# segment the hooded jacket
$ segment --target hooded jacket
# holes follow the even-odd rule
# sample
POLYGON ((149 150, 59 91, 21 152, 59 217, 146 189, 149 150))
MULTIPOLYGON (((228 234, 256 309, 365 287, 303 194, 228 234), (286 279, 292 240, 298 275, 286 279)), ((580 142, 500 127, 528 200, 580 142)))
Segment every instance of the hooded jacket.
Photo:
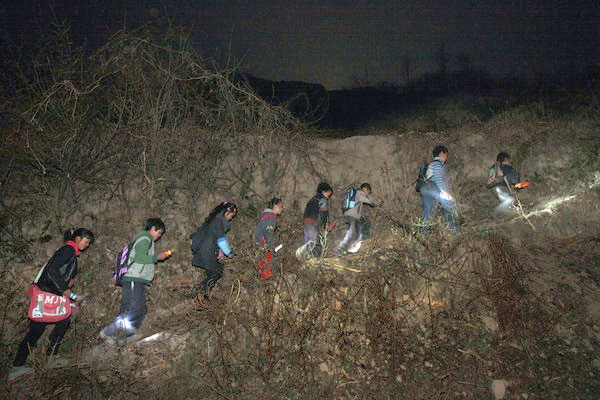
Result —
POLYGON ((254 237, 254 242, 256 246, 272 248, 273 247, 274 235, 277 228, 277 216, 272 209, 266 209, 261 212, 259 222, 255 230, 254 237))

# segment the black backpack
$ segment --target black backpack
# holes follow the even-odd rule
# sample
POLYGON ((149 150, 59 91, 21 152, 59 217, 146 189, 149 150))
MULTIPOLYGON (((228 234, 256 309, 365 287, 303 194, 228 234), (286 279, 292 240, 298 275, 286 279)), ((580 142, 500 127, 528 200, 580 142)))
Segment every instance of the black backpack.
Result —
POLYGON ((428 162, 424 162, 420 167, 417 180, 416 179, 416 184, 415 188, 416 192, 420 192, 422 188, 426 181, 426 176, 429 165, 429 163, 428 162))
POLYGON ((202 224, 197 230, 197 231, 190 235, 191 243, 191 250, 194 255, 200 248, 201 243, 203 238, 206 225, 207 224, 202 224))

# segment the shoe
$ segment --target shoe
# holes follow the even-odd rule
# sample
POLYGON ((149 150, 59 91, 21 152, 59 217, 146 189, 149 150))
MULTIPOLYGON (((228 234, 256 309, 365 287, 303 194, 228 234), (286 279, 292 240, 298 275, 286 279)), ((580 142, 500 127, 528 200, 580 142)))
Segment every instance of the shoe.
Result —
POLYGON ((52 368, 64 366, 69 364, 71 362, 68 359, 59 357, 53 357, 49 360, 48 365, 48 367, 52 368))
POLYGON ((101 331, 99 335, 100 339, 104 340, 106 343, 112 346, 113 346, 116 344, 116 340, 114 337, 106 335, 104 332, 105 331, 101 331))
POLYGON ((16 379, 25 375, 27 375, 33 372, 33 368, 22 366, 16 366, 18 367, 13 367, 9 374, 8 375, 8 381, 11 381, 16 379))
POLYGON ((127 343, 136 342, 142 339, 143 335, 140 333, 136 333, 132 335, 125 338, 125 342, 127 343))
POLYGON ((342 248, 338 248, 337 253, 338 256, 344 256, 348 254, 348 251, 342 248))
POLYGON ((352 244, 348 249, 348 253, 357 253, 359 250, 362 244, 362 240, 358 240, 352 244))

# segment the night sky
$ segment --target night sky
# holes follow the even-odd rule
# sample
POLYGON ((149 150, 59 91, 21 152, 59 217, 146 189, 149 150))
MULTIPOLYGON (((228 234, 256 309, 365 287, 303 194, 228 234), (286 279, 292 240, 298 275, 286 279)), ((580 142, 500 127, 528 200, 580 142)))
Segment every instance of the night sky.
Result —
POLYGON ((3 41, 10 44, 39 40, 34 34, 39 26, 59 20, 69 20, 75 40, 84 41, 89 45, 100 43, 107 33, 123 27, 131 29, 165 15, 189 29, 194 45, 205 57, 226 61, 230 47, 233 59, 241 61, 242 69, 260 77, 273 80, 298 80, 323 84, 328 89, 337 89, 358 84, 401 83, 438 69, 440 54, 447 54, 449 71, 458 68, 461 59, 496 76, 516 76, 530 78, 537 73, 555 73, 563 69, 577 70, 600 61, 600 1, 557 0, 541 1, 465 1, 424 0, 414 1, 345 1, 337 0, 303 1, 182 0, 168 1, 60 1, 9 1, 0 6, 3 41))

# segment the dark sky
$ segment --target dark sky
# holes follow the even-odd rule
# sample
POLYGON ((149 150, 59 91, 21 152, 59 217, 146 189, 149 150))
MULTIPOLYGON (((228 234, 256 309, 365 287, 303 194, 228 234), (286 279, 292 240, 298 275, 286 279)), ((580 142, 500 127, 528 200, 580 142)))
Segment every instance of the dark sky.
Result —
POLYGON ((457 55, 466 55, 473 65, 496 75, 529 77, 538 72, 555 72, 564 67, 577 69, 592 63, 600 64, 600 1, 561 0, 531 1, 497 0, 493 1, 439 0, 390 1, 364 0, 347 1, 337 0, 306 1, 190 0, 158 1, 114 0, 79 1, 59 0, 46 2, 24 0, 20 2, 9 2, 0 6, 0 16, 5 20, 4 31, 10 35, 25 30, 36 19, 52 17, 71 21, 74 35, 85 36, 93 42, 95 36, 125 26, 130 29, 159 15, 171 17, 191 30, 194 43, 205 55, 224 60, 230 50, 234 58, 242 61, 243 69, 260 77, 275 80, 298 80, 322 83, 328 89, 348 87, 358 81, 372 83, 383 82, 404 83, 408 64, 410 78, 437 70, 439 49, 443 48, 449 56, 449 70, 457 67, 457 55))

